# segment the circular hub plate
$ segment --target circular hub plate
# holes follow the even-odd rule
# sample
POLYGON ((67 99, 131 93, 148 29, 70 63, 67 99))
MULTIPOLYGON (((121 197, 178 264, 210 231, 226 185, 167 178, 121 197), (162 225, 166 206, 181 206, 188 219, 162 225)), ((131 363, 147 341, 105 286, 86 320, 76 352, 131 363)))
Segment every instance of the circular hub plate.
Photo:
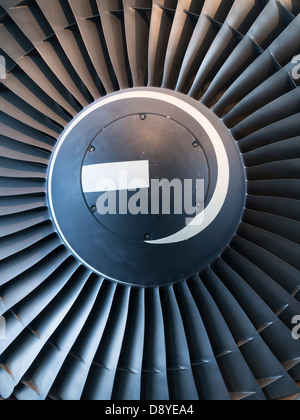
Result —
POLYGON ((239 151, 229 131, 212 112, 196 101, 184 95, 161 89, 143 88, 124 91, 99 100, 79 114, 64 131, 55 149, 50 163, 48 187, 49 204, 54 222, 61 237, 75 256, 90 269, 99 274, 122 283, 141 286, 158 286, 170 284, 188 278, 207 266, 222 252, 234 234, 240 221, 245 202, 245 172, 239 151))
POLYGON ((209 181, 209 174, 208 163, 203 149, 189 130, 177 122, 165 116, 153 114, 142 115, 137 114, 125 117, 113 122, 100 133, 89 147, 82 170, 82 179, 83 191, 87 203, 94 213, 97 220, 110 231, 124 238, 140 241, 163 238, 169 236, 185 227, 187 218, 191 216, 185 210, 183 189, 185 180, 191 180, 190 197, 190 204, 193 208, 197 202, 196 185, 196 179, 203 180, 207 192, 209 181), (141 187, 142 191, 138 194, 136 189, 131 188, 132 181, 135 187, 141 187), (165 181, 165 186, 165 197, 162 190, 165 181), (102 192, 110 188, 108 195, 102 192))

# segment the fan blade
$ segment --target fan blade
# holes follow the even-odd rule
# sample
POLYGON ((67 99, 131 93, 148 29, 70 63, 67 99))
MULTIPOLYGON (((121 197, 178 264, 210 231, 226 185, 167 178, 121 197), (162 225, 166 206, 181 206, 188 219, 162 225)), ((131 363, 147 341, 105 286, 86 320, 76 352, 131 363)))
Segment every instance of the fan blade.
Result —
POLYGON ((223 65, 242 39, 243 35, 247 33, 255 19, 258 18, 265 6, 259 1, 247 2, 240 0, 236 0, 231 9, 223 25, 207 53, 199 69, 189 94, 197 99, 201 98, 223 65))
POLYGON ((129 311, 126 329, 117 371, 114 386, 113 394, 112 396, 113 400, 141 400, 141 383, 144 347, 145 325, 145 290, 141 289, 132 289, 130 298, 129 311))
POLYGON ((123 5, 121 6, 119 0, 97 0, 99 10, 104 34, 111 61, 121 89, 125 89, 131 86, 131 76, 128 59, 126 44, 126 39, 124 23, 124 16, 123 5))
MULTIPOLYGON (((0 386, 0 392, 2 396, 7 397, 7 393, 12 393, 11 388, 23 378, 28 368, 33 362, 57 327, 66 316, 74 304, 86 281, 86 276, 82 273, 73 282, 69 282, 63 294, 63 300, 59 295, 50 309, 45 308, 46 316, 40 314, 24 333, 24 336, 17 339, 13 344, 7 357, 5 352, 1 355, 5 360, 5 365, 7 365, 13 376, 4 382, 1 379, 0 386), (16 344, 22 339, 22 346, 16 344)), ((8 374, 2 370, 0 374, 3 377, 8 374)), ((69 276, 66 280, 68 282, 69 276)))
POLYGON ((3 85, 4 85, 16 95, 40 112, 50 118, 58 124, 64 127, 66 126, 70 119, 54 101, 48 96, 37 86, 36 86, 28 76, 24 74, 17 74, 9 73, 6 78, 2 80, 3 85))
POLYGON ((265 397, 255 379, 247 364, 242 356, 232 335, 219 309, 204 285, 201 277, 196 276, 190 284, 190 288, 198 307, 206 327, 214 352, 227 387, 232 399, 237 400, 245 399, 250 400, 265 400, 265 397), (210 324, 210 319, 214 319, 214 325, 210 324))
POLYGON ((6 312, 36 289, 62 265, 70 255, 68 251, 63 247, 59 247, 51 253, 43 260, 43 259, 29 270, 21 277, 16 278, 12 281, 2 286, 0 294, 3 305, 3 314, 6 312))
POLYGON ((177 0, 153 0, 152 12, 149 35, 149 44, 148 67, 148 86, 161 86, 164 70, 164 63, 168 44, 175 14, 177 5, 177 0))
POLYGON ((299 382, 300 376, 300 371, 295 371, 299 365, 300 360, 296 361, 299 357, 300 345, 299 341, 293 339, 289 329, 278 318, 263 299, 247 282, 248 275, 246 273, 244 278, 231 268, 232 257, 236 255, 233 251, 228 250, 223 256, 224 260, 218 259, 213 265, 213 269, 225 285, 231 292, 237 300, 264 341, 272 351, 275 356, 295 380, 299 382), (284 340, 285 346, 282 346, 282 340, 284 340))
POLYGON ((285 261, 299 270, 300 265, 297 256, 300 247, 299 245, 284 238, 280 236, 256 227, 242 224, 240 228, 240 234, 242 233, 245 238, 249 239, 258 245, 273 253, 277 256, 285 261))
POLYGON ((0 104, 0 110, 6 114, 27 125, 45 134, 54 138, 58 137, 62 130, 62 127, 58 126, 53 122, 38 111, 35 110, 29 105, 24 101, 15 96, 14 94, 8 91, 3 91, 0 104))
MULTIPOLYGON (((64 261, 58 268, 49 274, 49 267, 44 268, 38 263, 34 269, 29 270, 32 272, 38 271, 39 274, 44 281, 37 283, 36 281, 32 290, 28 286, 28 294, 15 304, 10 310, 14 316, 18 321, 18 328, 14 329, 8 330, 8 339, 5 341, 3 350, 8 349, 10 345, 14 346, 14 341, 30 324, 49 304, 62 289, 70 277, 76 270, 78 266, 75 261, 69 258, 70 259, 64 261), (35 305, 33 310, 31 305, 35 305)), ((7 287, 13 287, 10 283, 7 287)))
POLYGON ((300 146, 299 144, 300 136, 277 142, 260 148, 249 152, 244 154, 244 160, 247 166, 252 167, 264 164, 268 164, 272 162, 286 161, 296 159, 300 159, 300 146))
POLYGON ((49 213, 45 210, 38 210, 34 211, 28 212, 22 214, 14 215, 3 217, 1 217, 0 222, 1 232, 0 236, 3 237, 22 231, 50 220, 49 213))
POLYGON ((250 167, 246 170, 250 181, 260 180, 271 179, 298 179, 299 175, 300 168, 299 167, 300 159, 292 159, 290 160, 285 160, 273 162, 255 166, 250 167))
POLYGON ((179 0, 176 11, 171 31, 166 53, 164 71, 163 76, 162 87, 171 89, 175 88, 184 56, 192 36, 194 29, 194 24, 193 19, 198 18, 201 12, 205 0, 179 0))
POLYGON ((191 293, 187 283, 181 283, 175 286, 175 292, 183 321, 191 359, 192 368, 199 396, 201 400, 231 400, 223 378, 219 369, 218 364, 213 352, 206 329, 196 304, 191 293))
POLYGON ((212 2, 208 0, 206 0, 203 6, 203 8, 197 22, 184 58, 178 79, 176 90, 187 93, 191 87, 192 84, 195 79, 197 72, 209 49, 209 48, 220 30, 235 0, 231 0, 226 2, 220 0, 212 2))
POLYGON ((93 64, 97 74, 108 94, 114 91, 113 81, 115 77, 109 57, 106 44, 103 39, 104 37, 98 10, 96 6, 91 3, 84 0, 68 0, 71 8, 74 15, 83 40, 87 51, 93 64))
POLYGON ((72 95, 80 102, 82 106, 87 106, 88 102, 85 96, 76 85, 75 79, 79 81, 77 76, 60 46, 57 44, 54 45, 51 38, 53 34, 43 15, 35 7, 34 11, 30 6, 18 6, 14 6, 6 7, 6 11, 16 24, 23 32, 33 45, 52 71, 72 95))
POLYGON ((300 202, 297 200, 281 198, 271 197, 267 197, 251 196, 249 195, 247 199, 247 208, 251 210, 263 212, 280 216, 294 220, 300 222, 300 202))
POLYGON ((133 83, 135 87, 147 85, 147 69, 148 47, 149 30, 151 14, 151 0, 123 0, 124 9, 125 29, 126 34, 127 48, 133 83))
POLYGON ((87 383, 88 376, 96 353, 103 336, 112 306, 116 290, 116 285, 111 284, 104 282, 100 290, 92 310, 86 322, 84 329, 80 333, 60 371, 49 394, 55 399, 74 400, 80 399, 87 383))
POLYGON ((300 130, 298 122, 299 121, 300 113, 297 113, 293 115, 275 122, 259 130, 239 141, 239 146, 242 152, 245 153, 262 147, 268 145, 273 144, 279 141, 284 140, 288 138, 292 138, 300 135, 300 130))
POLYGON ((54 0, 50 3, 44 0, 37 0, 37 3, 43 14, 52 28, 61 46, 77 74, 81 80, 85 85, 94 99, 100 98, 100 93, 96 85, 95 80, 90 73, 88 62, 89 59, 83 43, 80 37, 75 35, 77 35, 73 28, 75 24, 75 19, 66 1, 63 8, 59 0, 54 0))
POLYGON ((297 113, 299 113, 300 109, 300 103, 299 96, 300 88, 297 88, 279 98, 278 98, 272 102, 261 109, 255 112, 250 116, 233 128, 232 132, 235 138, 239 140, 246 136, 248 136, 258 130, 272 124, 284 119, 297 113))
POLYGON ((167 373, 167 363, 165 329, 161 302, 158 288, 146 290, 145 333, 144 354, 143 364, 142 387, 142 400, 169 400, 170 398, 167 373))
POLYGON ((245 313, 229 291, 215 274, 211 270, 207 269, 202 276, 205 285, 218 305, 226 322, 230 327, 231 331, 240 351, 254 375, 261 388, 268 399, 277 399, 282 398, 287 394, 297 394, 298 390, 297 386, 290 376, 288 375, 283 367, 270 350, 255 329, 245 313))
POLYGON ((117 367, 119 360, 126 327, 126 323, 128 316, 130 292, 130 287, 125 288, 123 287, 117 289, 116 294, 109 318, 100 344, 92 364, 89 374, 89 378, 82 397, 85 400, 104 400, 112 398, 114 383, 117 371, 117 367))
MULTIPOLYGON (((235 250, 229 250, 226 254, 230 256, 230 260, 226 258, 226 262, 245 279, 250 286, 261 296, 273 311, 284 323, 289 329, 292 329, 292 320, 299 310, 300 303, 297 301, 277 283, 246 258, 242 256, 235 250)), ((241 236, 250 241, 249 235, 246 237, 240 233, 241 236)))
POLYGON ((300 243, 299 230, 299 222, 288 219, 275 215, 252 211, 246 209, 243 220, 247 223, 252 224, 257 227, 262 228, 266 230, 274 233, 298 244, 300 243))
POLYGON ((300 286, 300 282, 297 275, 297 270, 269 252, 258 246, 242 238, 238 238, 232 243, 232 247, 235 249, 250 261, 260 268, 282 287, 292 296, 294 297, 300 286))
POLYGON ((72 115, 76 115, 79 109, 74 100, 72 101, 69 93, 62 83, 56 77, 45 63, 41 57, 29 57, 33 47, 29 41, 25 42, 24 39, 20 40, 21 34, 17 27, 10 22, 0 26, 0 34, 3 41, 2 47, 7 55, 13 59, 27 75, 35 81, 38 86, 42 86, 44 91, 54 100, 70 113, 72 115), (13 36, 12 31, 17 35, 13 36))
POLYGON ((169 391, 171 400, 196 400, 199 398, 194 380, 187 342, 183 324, 181 316, 173 289, 171 287, 161 290, 161 297, 164 316, 166 339, 167 364, 169 391))
MULTIPOLYGON (((272 89, 276 92, 282 88, 282 83, 280 79, 276 84, 278 76, 273 77, 268 83, 267 80, 273 76, 288 62, 290 64, 286 66, 288 73, 292 65, 291 58, 300 50, 299 36, 295 37, 295 33, 300 35, 300 16, 297 16, 290 24, 274 41, 267 50, 256 59, 245 71, 241 76, 236 79, 216 105, 213 110, 221 117, 225 116, 224 121, 227 125, 232 127, 241 121, 242 117, 247 116, 251 114, 251 110, 246 109, 245 103, 253 98, 257 99, 256 105, 261 107, 271 101, 263 102, 270 97, 276 98, 270 88, 267 92, 267 97, 260 94, 264 91, 272 84, 272 89), (255 97, 254 91, 260 97, 255 97), (266 86, 262 85, 266 81, 266 86), (236 106, 236 109, 230 110, 236 106)), ((279 77, 282 77, 285 83, 285 73, 283 70, 279 77)))
POLYGON ((266 6, 246 35, 233 52, 214 79, 208 90, 203 97, 202 102, 211 108, 230 86, 233 80, 236 80, 255 59, 284 31, 289 24, 295 18, 293 14, 283 7, 277 2, 270 1, 266 6))
MULTIPOLYGON (((0 399, 36 400, 103 400, 122 401, 259 400, 294 399, 299 392, 300 376, 300 345, 296 322, 300 311, 300 124, 300 2, 295 0, 0 0, 0 399), (151 139, 150 121, 175 126, 179 112, 178 130, 185 130, 206 148, 206 140, 193 129, 199 116, 188 112, 194 101, 207 119, 230 134, 228 138, 220 136, 228 155, 230 178, 227 198, 219 216, 213 222, 219 228, 207 228, 190 242, 163 245, 147 243, 136 245, 116 229, 121 243, 110 250, 110 229, 83 238, 82 224, 95 222, 93 203, 80 203, 80 152, 88 164, 97 163, 99 133, 109 140, 113 126, 124 127, 123 143, 117 148, 107 141, 107 162, 122 162, 115 152, 124 152, 124 160, 134 161, 126 131, 133 111, 151 139), (239 214, 219 237, 221 220, 232 203, 229 196, 241 190, 239 214), (197 250, 197 242, 210 233, 212 241, 208 248, 212 259, 197 250), (69 155, 67 136, 79 121, 76 146, 69 155), (55 196, 59 184, 69 195, 65 206, 55 196), (145 272, 135 280, 131 269, 143 270, 143 249, 145 253, 145 272), (90 123, 97 109, 100 113, 92 137, 90 123), (162 250, 153 268, 147 259, 152 258, 162 250), (234 157, 241 171, 237 178, 233 164, 234 157), (54 175, 60 163, 63 167, 60 177, 54 175), (69 165, 78 158, 78 171, 69 165), (122 97, 127 99, 125 108, 117 100, 122 97), (79 210, 77 226, 72 218, 79 210), (158 272, 160 263, 164 266, 164 275, 158 272), (75 247, 67 238, 74 234, 75 247), (116 265, 110 272, 108 259, 116 265), (236 182, 242 183, 244 188, 235 188, 236 182), (61 211, 68 208, 64 221, 61 211), (70 182, 72 173, 78 181, 70 182)), ((220 148, 211 138, 217 154, 205 149, 208 182, 207 205, 213 195, 215 175, 213 160, 224 166, 217 153, 220 148)), ((165 129, 148 150, 154 160, 154 152, 170 133, 165 129)), ((141 146, 146 147, 142 133, 136 131, 141 146)), ((177 169, 174 147, 169 157, 177 169)), ((144 148, 138 155, 141 160, 148 152, 144 148)), ((160 216, 156 215, 152 222, 156 227, 160 216)))
POLYGON ((16 392, 17 398, 21 400, 42 400, 46 398, 60 370, 64 363, 71 348, 84 327, 88 317, 94 305, 102 283, 103 279, 90 276, 81 293, 65 318, 51 337, 49 343, 43 348, 32 366, 26 373, 22 379, 23 387, 16 392))

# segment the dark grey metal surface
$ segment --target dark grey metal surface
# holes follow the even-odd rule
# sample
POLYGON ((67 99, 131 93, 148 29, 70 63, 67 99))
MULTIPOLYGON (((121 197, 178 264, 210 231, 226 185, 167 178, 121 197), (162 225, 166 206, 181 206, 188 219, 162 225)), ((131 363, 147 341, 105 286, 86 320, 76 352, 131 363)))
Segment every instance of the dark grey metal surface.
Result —
MULTIPOLYGON (((52 205, 52 212, 61 235, 68 245, 87 265, 107 278, 126 284, 152 287, 172 284, 186 279, 208 266, 224 249, 236 231, 241 219, 245 203, 245 170, 235 142, 227 128, 206 108, 196 101, 181 94, 162 89, 137 89, 136 93, 143 93, 146 98, 130 99, 113 103, 93 112, 79 122, 63 141, 58 142, 58 152, 51 164, 52 179, 49 188, 52 205), (164 215, 161 209, 158 215, 130 215, 111 215, 101 216, 93 210, 101 193, 82 193, 81 167, 103 163, 137 161, 141 159, 149 161, 150 180, 180 180, 183 186, 186 179, 193 180, 195 190, 196 179, 204 179, 205 189, 205 208, 209 205, 215 193, 219 168, 214 147, 214 142, 199 123, 185 112, 162 101, 153 99, 147 99, 146 95, 159 92, 168 95, 194 107, 212 123, 221 139, 227 154, 230 169, 229 186, 225 202, 220 212, 207 229, 190 239, 176 243, 164 244, 149 244, 145 239, 155 240, 168 237, 186 227, 186 219, 192 217, 184 212, 178 216, 174 212, 174 197, 171 198, 170 215, 164 215), (139 111, 145 115, 145 120, 140 120, 139 111), (196 140, 199 147, 192 147, 196 140), (90 147, 94 150, 91 154, 90 147)), ((151 188, 148 188, 149 206, 151 210, 151 188)), ((192 204, 196 203, 197 199, 194 191, 192 204)))
POLYGON ((300 342, 292 338, 293 318, 300 313, 300 206, 300 148, 300 79, 292 77, 292 58, 300 54, 300 0, 122 0, 0 0, 0 53, 6 60, 8 75, 0 84, 0 315, 6 319, 6 340, 0 340, 0 396, 5 399, 14 396, 19 399, 179 399, 275 399, 298 393, 300 377, 300 342), (188 95, 212 109, 233 133, 247 169, 247 202, 242 222, 230 243, 215 261, 199 273, 175 285, 149 288, 120 285, 88 270, 70 252, 58 236, 49 213, 47 197, 47 169, 53 148, 64 128, 82 109, 99 98, 122 89, 145 86, 171 89, 188 95))

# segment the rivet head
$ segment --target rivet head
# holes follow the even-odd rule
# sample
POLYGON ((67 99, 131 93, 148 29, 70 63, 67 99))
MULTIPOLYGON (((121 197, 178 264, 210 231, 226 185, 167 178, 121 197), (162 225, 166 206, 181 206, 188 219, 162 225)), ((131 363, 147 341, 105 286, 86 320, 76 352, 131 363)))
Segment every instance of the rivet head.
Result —
POLYGON ((91 152, 95 152, 95 147, 94 146, 90 146, 89 151, 89 152, 93 153, 91 152))
POLYGON ((195 140, 192 144, 192 145, 194 148, 198 148, 199 146, 198 142, 196 141, 195 140))
POLYGON ((140 118, 140 120, 144 121, 146 119, 146 115, 145 114, 141 114, 139 118, 140 118))

